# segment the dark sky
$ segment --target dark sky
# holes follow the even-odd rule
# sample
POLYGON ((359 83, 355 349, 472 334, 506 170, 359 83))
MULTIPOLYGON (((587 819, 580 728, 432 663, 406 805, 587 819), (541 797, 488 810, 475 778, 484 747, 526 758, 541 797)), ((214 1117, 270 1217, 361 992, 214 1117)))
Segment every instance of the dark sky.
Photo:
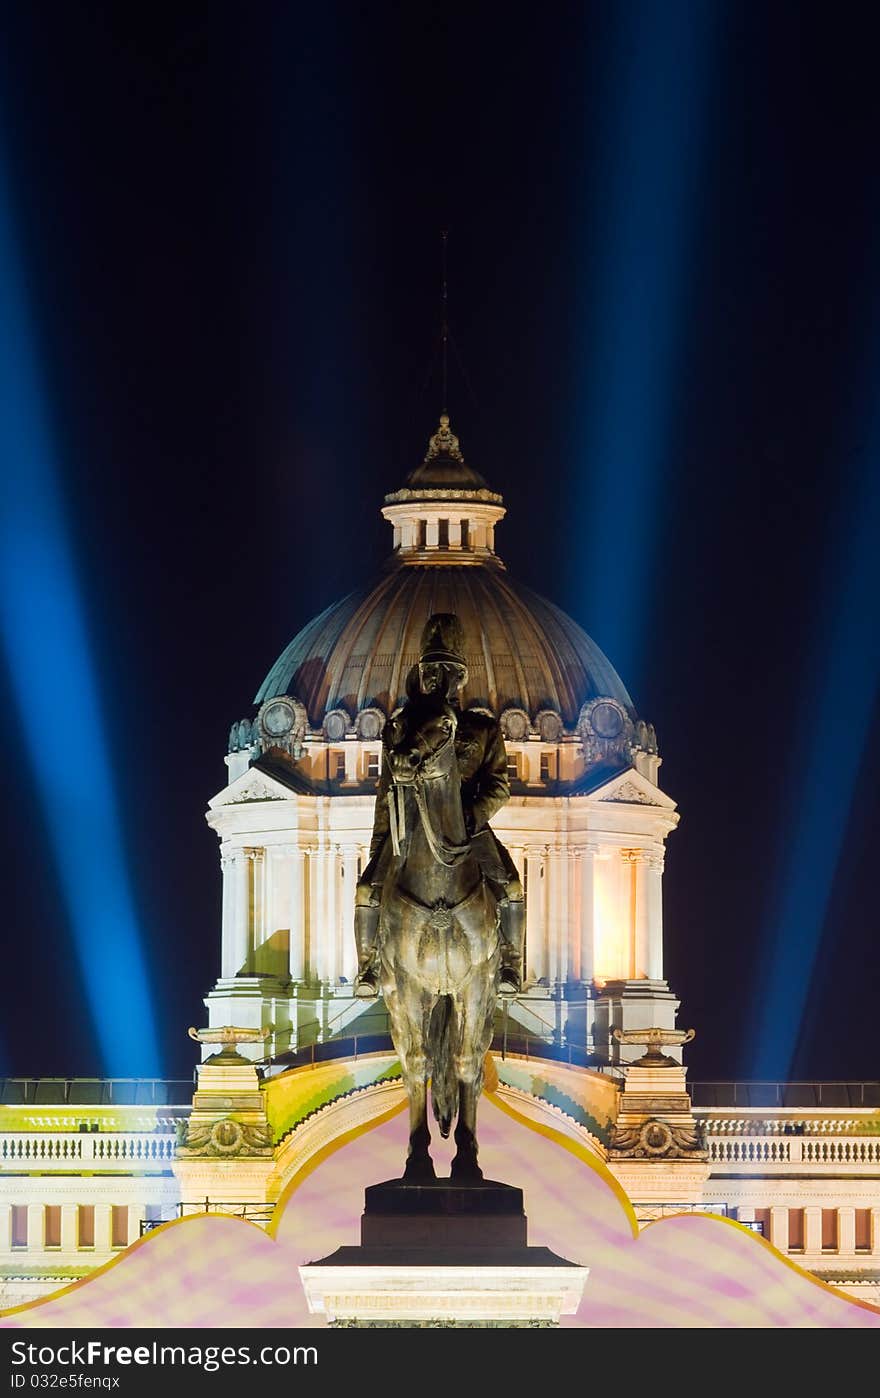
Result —
MULTIPOLYGON (((201 1000, 218 973, 220 880, 215 836, 204 826, 205 803, 224 785, 226 737, 279 652, 310 617, 376 571, 391 543, 378 505, 420 458, 436 417, 439 229, 449 227, 453 355, 450 407, 468 459, 503 493, 509 510, 497 546, 512 573, 571 612, 615 659, 594 603, 577 584, 583 490, 596 466, 577 451, 589 279, 614 147, 600 147, 612 52, 628 9, 609 5, 325 4, 11 5, 4 7, 0 115, 69 516, 85 598, 169 1075, 191 1071, 186 1025, 205 1022, 201 1000)), ((822 583, 866 459, 866 369, 879 305, 876 38, 868 5, 719 4, 700 119, 703 138, 668 414, 652 517, 652 566, 642 600, 643 658, 634 701, 660 733, 663 786, 679 803, 683 821, 669 843, 665 889, 667 975, 698 1035, 689 1053, 692 1078, 732 1077, 745 1070, 747 1025, 764 990, 767 914, 777 896, 787 828, 802 801, 799 743, 823 744, 814 626, 831 604, 822 583)), ((101 1073, 17 711, 4 679, 6 984, 2 1044, 10 1074, 101 1073)), ((861 761, 792 1075, 876 1079, 876 850, 880 757, 874 722, 861 761)), ((836 687, 842 708, 877 679, 855 654, 836 687)))

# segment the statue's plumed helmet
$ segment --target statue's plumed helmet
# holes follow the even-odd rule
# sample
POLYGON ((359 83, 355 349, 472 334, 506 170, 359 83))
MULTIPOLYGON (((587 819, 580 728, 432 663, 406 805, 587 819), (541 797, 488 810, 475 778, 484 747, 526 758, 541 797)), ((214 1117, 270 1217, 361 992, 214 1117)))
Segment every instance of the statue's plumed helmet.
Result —
POLYGON ((467 673, 467 665, 464 655, 464 639, 460 621, 454 613, 435 613, 430 616, 422 632, 419 664, 442 663, 456 666, 467 673))

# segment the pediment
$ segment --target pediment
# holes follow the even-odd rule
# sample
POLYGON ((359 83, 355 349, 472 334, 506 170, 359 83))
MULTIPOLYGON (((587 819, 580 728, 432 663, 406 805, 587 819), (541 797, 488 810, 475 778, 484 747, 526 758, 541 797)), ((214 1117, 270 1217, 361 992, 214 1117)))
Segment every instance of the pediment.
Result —
POLYGON ((592 800, 610 803, 643 805, 671 811, 676 809, 676 803, 633 767, 616 775, 599 787, 589 793, 592 800))
POLYGON ((289 787, 267 773, 256 768, 249 768, 209 802, 209 809, 259 802, 288 799, 294 794, 289 787))

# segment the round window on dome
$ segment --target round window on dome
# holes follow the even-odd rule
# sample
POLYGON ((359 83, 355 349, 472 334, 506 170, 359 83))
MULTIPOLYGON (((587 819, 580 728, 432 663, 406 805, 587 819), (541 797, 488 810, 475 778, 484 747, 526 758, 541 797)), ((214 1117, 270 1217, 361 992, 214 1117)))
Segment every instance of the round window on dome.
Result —
POLYGON ((380 710, 373 708, 367 708, 358 714, 356 724, 359 737, 367 741, 376 741, 380 737, 384 724, 384 717, 380 710))
POLYGON ((543 710, 536 716, 536 727, 543 742, 556 743, 561 740, 564 726, 560 715, 552 710, 543 710))
POLYGON ((348 730, 349 724, 348 715, 340 710, 334 710, 326 715, 324 722, 324 731, 328 741, 337 742, 344 738, 348 730))
POLYGON ((523 741, 527 738, 530 726, 529 716, 520 709, 509 709, 501 717, 502 732, 507 739, 516 742, 523 741))
POLYGON ((261 719, 265 731, 269 736, 280 737, 288 733, 293 726, 295 719, 295 715, 291 706, 282 701, 276 701, 267 706, 263 711, 261 719))
POLYGON ((603 701, 595 705, 590 716, 590 721, 594 731, 599 737, 606 739, 613 739, 619 737, 623 731, 625 720, 625 716, 617 705, 607 701, 603 701))

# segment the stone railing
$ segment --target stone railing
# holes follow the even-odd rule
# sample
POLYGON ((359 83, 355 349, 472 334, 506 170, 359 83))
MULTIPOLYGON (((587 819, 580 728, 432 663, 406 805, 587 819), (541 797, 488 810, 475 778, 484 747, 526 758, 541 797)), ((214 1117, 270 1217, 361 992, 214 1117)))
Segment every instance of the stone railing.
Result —
POLYGON ((805 1166, 818 1173, 835 1173, 842 1169, 858 1173, 874 1173, 880 1166, 880 1136, 806 1133, 800 1134, 769 1134, 726 1130, 717 1123, 707 1124, 706 1142, 711 1166, 734 1166, 746 1172, 762 1173, 769 1168, 802 1173, 805 1166))
POLYGON ((141 1171, 167 1171, 173 1161, 176 1137, 173 1132, 138 1133, 118 1132, 79 1133, 75 1132, 1 1132, 0 1137, 0 1173, 20 1173, 24 1171, 92 1171, 129 1169, 141 1171))

